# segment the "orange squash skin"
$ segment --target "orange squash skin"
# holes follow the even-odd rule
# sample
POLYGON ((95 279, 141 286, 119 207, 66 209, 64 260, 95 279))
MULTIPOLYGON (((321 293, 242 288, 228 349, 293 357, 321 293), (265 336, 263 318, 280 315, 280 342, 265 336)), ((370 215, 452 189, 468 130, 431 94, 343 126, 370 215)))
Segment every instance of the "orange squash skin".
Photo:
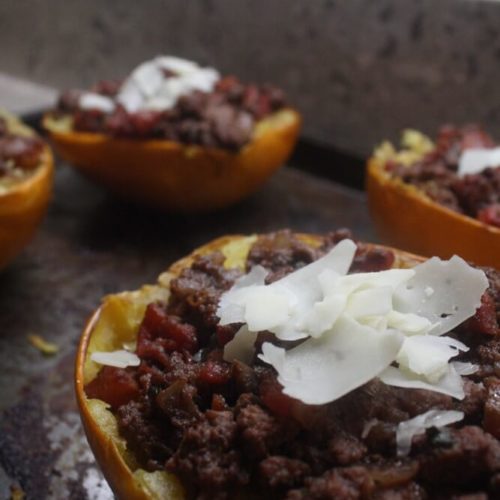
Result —
POLYGON ((6 267, 30 240, 44 215, 51 195, 54 166, 53 157, 49 147, 45 146, 41 158, 41 164, 36 171, 23 180, 13 186, 6 192, 0 195, 0 269, 6 267))
POLYGON ((366 187, 370 212, 376 228, 383 241, 406 250, 428 256, 436 255, 442 258, 449 258, 456 253, 474 264, 500 268, 500 229, 450 210, 431 200, 413 186, 391 178, 378 161, 372 158, 368 161, 366 187))
POLYGON ((295 144, 301 124, 300 114, 291 109, 287 109, 291 119, 287 123, 275 125, 257 136, 238 153, 232 153, 220 149, 191 146, 164 140, 137 140, 114 138, 102 134, 78 132, 60 132, 51 127, 47 118, 44 122, 57 152, 67 162, 73 165, 89 178, 124 197, 175 212, 201 212, 219 209, 230 205, 253 193, 287 160, 295 144))

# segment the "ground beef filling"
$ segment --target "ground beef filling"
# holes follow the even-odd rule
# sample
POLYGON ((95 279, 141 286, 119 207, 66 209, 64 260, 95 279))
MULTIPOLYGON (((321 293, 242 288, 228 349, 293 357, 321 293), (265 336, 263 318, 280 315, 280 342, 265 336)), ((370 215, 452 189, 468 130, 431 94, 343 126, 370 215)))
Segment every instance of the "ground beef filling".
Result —
POLYGON ((427 154, 419 161, 409 166, 402 165, 392 161, 387 162, 386 168, 391 174, 401 179, 406 183, 414 185, 423 191, 433 200, 445 206, 450 209, 477 219, 487 224, 500 227, 500 166, 493 168, 487 168, 479 173, 462 176, 456 175, 460 156, 465 149, 472 148, 488 148, 496 146, 490 136, 480 128, 476 126, 470 126, 459 128, 446 126, 440 130, 436 142, 435 150, 427 154))
MULTIPOLYGON (((245 491, 252 498, 321 499, 350 498, 403 499, 447 498, 500 498, 500 345, 498 322, 500 274, 490 269, 487 273, 491 284, 476 315, 458 328, 454 334, 472 348, 460 358, 480 364, 480 371, 465 379, 465 398, 462 402, 434 392, 390 387, 375 379, 328 405, 308 406, 283 394, 274 370, 257 359, 249 366, 240 362, 228 363, 222 360, 223 347, 232 337, 239 326, 219 327, 215 315, 216 305, 221 293, 229 288, 240 273, 222 268, 222 254, 216 253, 200 258, 173 281, 170 304, 149 304, 139 332, 137 350, 142 363, 136 368, 120 369, 105 367, 86 388, 87 396, 107 401, 118 420, 120 431, 145 469, 172 471, 182 480, 189 498, 206 499, 235 499, 235 492, 245 491), (449 428, 431 429, 414 439, 410 455, 402 460, 396 457, 395 431, 398 423, 430 409, 456 409, 466 413, 463 421, 449 428)), ((261 264, 271 271, 270 281, 314 261, 342 239, 351 236, 347 231, 338 231, 325 236, 321 245, 314 248, 299 240, 287 230, 260 237, 250 250, 247 266, 261 264)), ((353 272, 390 269, 395 256, 389 250, 373 250, 359 243, 353 272)), ((269 333, 261 333, 255 347, 272 338, 269 333)))
POLYGON ((17 135, 10 132, 6 121, 0 117, 0 181, 5 180, 14 180, 24 178, 27 174, 38 166, 40 162, 40 157, 43 150, 43 144, 40 138, 17 135))
MULTIPOLYGON (((212 93, 195 92, 180 98, 174 108, 166 111, 141 111, 129 114, 120 104, 110 115, 96 109, 83 110, 78 107, 78 101, 82 91, 70 90, 61 95, 58 105, 58 112, 73 115, 73 128, 78 131, 105 133, 116 137, 137 138, 154 138, 237 151, 250 141, 256 122, 284 107, 286 103, 283 92, 276 87, 265 85, 244 84, 234 77, 225 77, 218 82, 212 93)), ((118 93, 121 82, 104 81, 93 87, 91 91, 112 98, 118 93)))

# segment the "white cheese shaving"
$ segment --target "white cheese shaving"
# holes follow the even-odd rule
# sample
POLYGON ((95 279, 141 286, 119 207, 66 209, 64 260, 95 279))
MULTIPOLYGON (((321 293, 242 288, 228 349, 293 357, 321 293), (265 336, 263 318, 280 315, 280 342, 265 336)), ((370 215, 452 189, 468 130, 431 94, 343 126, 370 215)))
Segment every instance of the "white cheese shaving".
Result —
POLYGON ((349 297, 345 311, 346 314, 354 318, 360 318, 370 316, 384 316, 388 314, 392 311, 392 298, 393 288, 386 286, 382 286, 380 287, 367 289, 354 292, 349 297))
POLYGON ((140 358, 136 354, 126 350, 117 350, 110 352, 95 352, 91 354, 90 359, 95 362, 104 365, 111 366, 119 368, 125 368, 131 366, 140 366, 140 358))
POLYGON ((308 404, 322 404, 335 400, 377 376, 385 383, 401 387, 425 389, 443 393, 459 399, 464 398, 463 383, 457 369, 467 372, 467 367, 455 366, 451 359, 467 349, 465 345, 450 337, 441 336, 475 313, 488 283, 483 272, 472 268, 457 256, 445 262, 434 258, 411 269, 394 269, 378 272, 346 275, 355 254, 356 246, 351 240, 343 240, 322 258, 269 285, 265 285, 266 271, 260 267, 254 268, 221 297, 217 311, 221 325, 240 323, 245 324, 225 347, 224 358, 229 361, 239 359, 247 363, 253 359, 256 334, 265 329, 284 342, 304 340, 300 345, 287 349, 264 342, 260 358, 275 368, 284 393, 308 404))
MULTIPOLYGON (((284 340, 296 340, 307 337, 309 333, 305 330, 310 322, 308 318, 312 307, 321 300, 322 292, 318 276, 325 268, 334 271, 335 276, 346 273, 352 261, 357 246, 351 240, 343 240, 338 244, 325 256, 278 281, 269 285, 251 284, 245 287, 238 281, 232 289, 222 295, 217 312, 221 325, 225 325, 239 322, 246 323, 250 332, 257 332, 265 329, 275 333, 278 338, 284 340), (270 290, 273 298, 281 294, 282 300, 278 306, 284 320, 277 324, 275 315, 250 319, 251 313, 257 302, 260 306, 260 297, 266 290, 270 290), (257 324, 261 327, 254 329, 257 324)), ((252 271, 254 276, 245 278, 249 282, 253 282, 255 276, 262 280, 262 271, 252 271)))
POLYGON ((171 71, 179 75, 184 75, 196 72, 200 67, 194 62, 184 59, 178 57, 170 56, 157 56, 155 60, 156 64, 160 67, 167 70, 171 71))
POLYGON ((378 375, 381 381, 388 385, 405 388, 422 389, 441 393, 452 397, 461 400, 465 397, 462 378, 457 372, 452 362, 447 366, 446 373, 436 382, 431 383, 423 377, 403 368, 398 368, 390 366, 378 375))
POLYGON ((457 175, 461 176, 478 173, 489 167, 495 167, 500 165, 500 147, 495 148, 474 148, 466 149, 460 156, 457 175))
POLYGON ((414 267, 415 276, 398 287, 394 296, 394 308, 401 312, 410 312, 428 319, 434 326, 429 333, 436 335, 441 335, 451 330, 473 315, 481 303, 481 298, 488 286, 488 281, 483 271, 471 267, 461 257, 454 256, 447 261, 434 257, 414 267), (429 296, 426 290, 430 286, 435 292, 429 296))
POLYGON ((452 362, 452 364, 459 375, 471 375, 475 373, 479 370, 479 366, 475 364, 468 362, 464 362, 454 361, 456 362, 452 362))
POLYGON ((228 342, 225 346, 223 356, 225 361, 231 362, 235 360, 239 360, 246 364, 250 365, 253 359, 255 348, 254 350, 254 345, 256 338, 255 336, 250 334, 246 325, 245 325, 240 328, 231 341, 228 342))
POLYGON ((105 113, 111 113, 115 109, 115 105, 112 99, 108 97, 100 95, 95 93, 88 92, 83 94, 79 97, 78 105, 81 109, 88 110, 97 110, 101 111, 105 113))
POLYGON ((195 91, 211 92, 220 78, 219 72, 212 68, 203 68, 194 62, 170 56, 159 56, 153 59, 142 63, 134 69, 121 86, 116 97, 112 98, 91 92, 84 93, 79 99, 79 108, 86 110, 96 109, 106 113, 112 113, 115 109, 117 103, 123 106, 130 114, 143 110, 163 111, 173 108, 181 96, 187 95, 195 91), (166 70, 172 74, 167 75, 166 70))
POLYGON ((405 331, 406 335, 419 334, 425 334, 431 329, 433 325, 427 318, 411 313, 401 313, 392 309, 387 316, 387 325, 396 329, 405 331))
POLYGON ((453 357, 459 354, 459 351, 468 351, 467 346, 449 337, 439 337, 431 335, 415 335, 406 338, 396 359, 400 366, 412 372, 417 375, 422 376, 430 383, 436 383, 447 373, 449 360, 453 357))
POLYGON ((372 379, 392 362, 399 350, 403 339, 396 331, 379 332, 369 327, 360 324, 346 315, 337 321, 335 329, 318 339, 309 339, 300 345, 287 351, 267 342, 263 344, 260 359, 274 366, 278 372, 278 381, 284 386, 283 393, 312 405, 323 404, 339 398, 372 379))
POLYGON ((379 419, 373 418, 371 419, 365 423, 362 431, 361 436, 362 439, 366 439, 370 433, 373 427, 378 424, 378 420, 379 419))
POLYGON ((137 67, 125 81, 119 91, 116 100, 129 112, 136 112, 140 110, 150 110, 161 111, 173 108, 181 96, 189 94, 195 91, 211 92, 220 77, 219 73, 213 68, 202 68, 193 62, 177 58, 165 56, 159 56, 154 59, 144 62, 137 67), (168 70, 174 74, 167 76, 164 70, 168 70))
POLYGON ((400 422, 397 428, 396 434, 397 452, 398 456, 404 456, 408 455, 411 449, 412 438, 416 435, 423 434, 426 429, 433 427, 439 428, 459 421, 464 418, 464 413, 459 411, 435 410, 431 410, 408 420, 400 422))

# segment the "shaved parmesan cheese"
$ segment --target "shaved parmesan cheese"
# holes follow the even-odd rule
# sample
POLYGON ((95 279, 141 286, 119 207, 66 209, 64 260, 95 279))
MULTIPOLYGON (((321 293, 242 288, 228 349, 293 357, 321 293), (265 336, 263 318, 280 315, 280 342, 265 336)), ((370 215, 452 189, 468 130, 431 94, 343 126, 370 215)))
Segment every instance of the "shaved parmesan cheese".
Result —
POLYGON ((276 346, 268 342, 263 344, 260 359, 274 367, 285 394, 309 404, 324 404, 335 400, 378 376, 384 383, 400 387, 426 389, 462 399, 464 395, 461 373, 470 373, 471 367, 449 361, 468 347, 455 339, 442 335, 472 315, 481 302, 481 297, 488 284, 483 272, 472 268, 457 256, 446 262, 435 258, 412 269, 394 269, 378 272, 346 275, 354 257, 356 246, 351 240, 343 240, 322 258, 269 285, 264 284, 267 273, 260 265, 254 268, 221 297, 217 311, 221 325, 240 323, 245 324, 224 348, 224 360, 238 359, 250 364, 253 359, 256 334, 265 330, 273 333, 282 342, 304 341, 289 348, 276 346))
POLYGON ((115 100, 124 107, 129 113, 133 113, 139 111, 142 107, 144 103, 144 97, 140 89, 137 85, 133 80, 129 79, 122 86, 115 100))
POLYGON ((298 288, 303 287, 306 282, 310 286, 316 284, 318 276, 323 271, 327 269, 334 272, 333 276, 339 275, 342 276, 346 274, 350 267, 356 251, 356 245, 353 241, 345 239, 341 241, 331 250, 326 255, 306 266, 284 277, 280 282, 289 286, 298 288))
MULTIPOLYGON (((250 331, 259 331, 266 329, 276 334, 279 339, 293 341, 309 336, 304 330, 306 324, 311 323, 306 318, 314 304, 322 299, 322 294, 318 276, 325 268, 335 271, 335 276, 346 273, 350 266, 357 246, 351 240, 343 240, 332 249, 327 255, 308 265, 269 285, 250 285, 245 287, 239 282, 221 297, 217 311, 221 325, 240 322, 247 324, 250 331), (259 307, 263 307, 260 296, 267 292, 278 308, 280 314, 284 320, 276 324, 277 315, 267 308, 267 312, 261 308, 262 315, 256 316, 259 307), (278 296, 283 297, 279 301, 278 296)), ((257 278, 256 273, 253 278, 245 277, 246 282, 251 282, 257 278)), ((259 279, 263 276, 262 271, 254 271, 259 274, 259 279)), ((321 315, 321 306, 318 314, 321 315)))
POLYGON ((500 165, 500 147, 495 148, 485 149, 472 148, 465 150, 460 157, 457 175, 462 176, 469 174, 476 174, 488 167, 495 167, 500 165))
POLYGON ((408 335, 417 334, 426 334, 433 326, 427 318, 411 313, 400 313, 393 310, 387 316, 387 324, 391 327, 403 331, 408 335))
POLYGON ((231 362, 235 360, 239 360, 249 365, 251 364, 254 354, 254 344, 256 339, 256 335, 250 332, 245 325, 240 328, 231 341, 230 341, 225 345, 223 357, 225 361, 231 362))
POLYGON ((372 428, 376 425, 377 425, 378 421, 375 417, 366 422, 364 426, 362 431, 361 436, 362 439, 366 439, 370 433, 372 428))
POLYGON ((466 362, 462 362, 454 361, 456 362, 452 362, 452 364, 456 371, 459 375, 470 375, 475 373, 479 370, 479 366, 472 363, 466 362))
POLYGON ((332 269, 327 268, 320 272, 318 276, 318 281, 320 285, 322 292, 324 296, 328 296, 336 293, 336 290, 338 279, 341 275, 341 274, 332 269))
POLYGON ((382 286, 380 287, 358 291, 351 294, 345 312, 354 318, 370 316, 383 316, 388 314, 392 309, 392 288, 387 286, 382 286))
POLYGON ((145 98, 153 97, 158 91, 163 83, 164 77, 162 70, 158 65, 155 60, 151 61, 147 61, 139 65, 133 72, 130 77, 145 98))
POLYGON ((469 350, 465 345, 449 337, 438 337, 431 335, 415 335, 405 339, 402 347, 396 358, 398 364, 406 369, 411 370, 414 374, 423 376, 428 382, 435 383, 447 372, 449 359, 459 354, 459 350, 466 351, 469 350))
POLYGON ((287 321, 290 316, 290 304, 288 298, 285 294, 280 294, 278 290, 263 286, 259 288, 259 292, 252 295, 246 303, 244 318, 250 331, 256 332, 266 330, 270 330, 287 321))
POLYGON ((140 366, 140 358, 134 353, 130 352, 126 350, 116 350, 118 351, 106 352, 95 352, 91 354, 90 359, 95 362, 104 365, 111 366, 119 368, 125 368, 131 366, 140 366))
POLYGON ((430 332, 435 335, 441 335, 451 330, 473 315, 481 303, 481 297, 488 286, 487 278, 481 270, 473 268, 458 256, 453 256, 450 260, 444 261, 434 257, 419 265, 414 268, 415 276, 398 287, 394 296, 394 308, 400 312, 410 312, 426 318, 435 325, 430 332), (435 291, 430 297, 425 291, 429 286, 435 291))
POLYGON ((308 330, 311 337, 316 338, 320 336, 324 331, 331 329, 338 318, 344 309, 347 301, 345 295, 336 294, 332 294, 321 301, 314 304, 312 310, 306 318, 305 323, 301 326, 305 329, 308 330))
POLYGON ((254 266, 248 274, 241 277, 237 280, 232 288, 233 290, 250 286, 254 285, 259 286, 263 286, 265 283, 265 279, 269 273, 262 266, 258 265, 254 266))
POLYGON ((448 365, 446 373, 435 383, 431 383, 427 381, 422 377, 409 371, 407 371, 390 366, 378 375, 381 381, 388 385, 405 388, 422 389, 436 392, 448 395, 461 401, 465 397, 462 379, 455 369, 452 363, 448 365))
POLYGON ((78 102, 80 108, 86 110, 97 110, 101 111, 105 113, 111 113, 115 109, 115 105, 112 99, 108 97, 100 95, 95 93, 88 92, 81 95, 78 102))
POLYGON ((396 434, 397 452, 398 456, 404 456, 408 455, 411 449, 412 438, 416 435, 423 434, 426 429, 433 427, 439 428, 459 421, 464 418, 464 413, 459 411, 430 410, 409 420, 400 422, 397 428, 396 434))
POLYGON ((378 331, 385 331, 388 327, 388 322, 386 317, 374 316, 365 316, 367 317, 358 318, 359 323, 370 327, 378 331))
POLYGON ((389 287, 395 290, 402 284, 406 282, 415 275, 415 271, 412 269, 391 269, 378 272, 364 273, 359 273, 353 274, 343 277, 338 286, 342 289, 344 293, 351 293, 357 289, 364 289, 372 287, 389 287))
POLYGON ((334 328, 319 339, 310 339, 296 347, 286 351, 269 343, 264 343, 260 359, 272 365, 278 371, 278 381, 284 386, 283 393, 309 404, 323 404, 337 399, 372 379, 392 362, 400 348, 403 338, 395 332, 387 331, 382 333, 362 325, 344 315, 336 323, 334 328))
POLYGON ((197 64, 191 61, 184 59, 176 57, 170 56, 158 56, 155 60, 158 66, 162 68, 170 71, 178 75, 183 75, 191 73, 196 72, 198 68, 197 64))
MULTIPOLYGON (((173 57, 160 56, 140 64, 123 83, 116 97, 116 102, 122 105, 130 114, 143 110, 163 111, 173 108, 181 96, 189 94, 195 91, 211 92, 220 77, 219 73, 213 68, 203 68, 191 61, 173 57), (166 70, 171 73, 166 75, 166 70)), ((110 98, 92 93, 90 98, 84 96, 89 95, 85 93, 80 102, 80 108, 85 109, 99 109, 105 112, 113 112, 116 103, 110 98)))

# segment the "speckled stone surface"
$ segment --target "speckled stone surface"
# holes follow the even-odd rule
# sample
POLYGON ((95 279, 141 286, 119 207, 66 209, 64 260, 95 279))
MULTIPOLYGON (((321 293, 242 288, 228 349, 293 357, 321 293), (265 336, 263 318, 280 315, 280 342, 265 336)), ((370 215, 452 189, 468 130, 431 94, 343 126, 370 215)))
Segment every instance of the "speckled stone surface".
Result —
POLYGON ((159 53, 171 53, 216 65, 224 72, 236 73, 244 79, 273 82, 287 89, 292 101, 305 113, 305 136, 363 156, 383 137, 396 138, 401 128, 411 126, 432 132, 443 122, 481 121, 500 137, 500 96, 498 84, 500 73, 500 2, 479 0, 257 0, 163 0, 104 2, 97 0, 53 0, 49 3, 39 0, 25 0, 21 2, 0 1, 0 52, 1 70, 58 87, 90 83, 97 78, 126 74, 136 63, 159 53))
POLYGON ((153 280, 171 263, 200 245, 223 234, 263 232, 285 227, 307 232, 324 232, 341 226, 350 226, 361 239, 374 240, 363 194, 289 168, 282 170, 256 195, 231 209, 203 216, 176 216, 156 213, 109 197, 103 190, 90 184, 66 166, 59 165, 56 177, 55 194, 47 216, 35 239, 9 268, 0 274, 0 499, 9 498, 11 485, 21 486, 28 500, 112 500, 112 495, 97 467, 83 434, 73 394, 73 365, 78 338, 87 318, 105 294, 138 287, 153 280), (35 332, 61 348, 55 356, 45 357, 29 343, 27 336, 35 332))

